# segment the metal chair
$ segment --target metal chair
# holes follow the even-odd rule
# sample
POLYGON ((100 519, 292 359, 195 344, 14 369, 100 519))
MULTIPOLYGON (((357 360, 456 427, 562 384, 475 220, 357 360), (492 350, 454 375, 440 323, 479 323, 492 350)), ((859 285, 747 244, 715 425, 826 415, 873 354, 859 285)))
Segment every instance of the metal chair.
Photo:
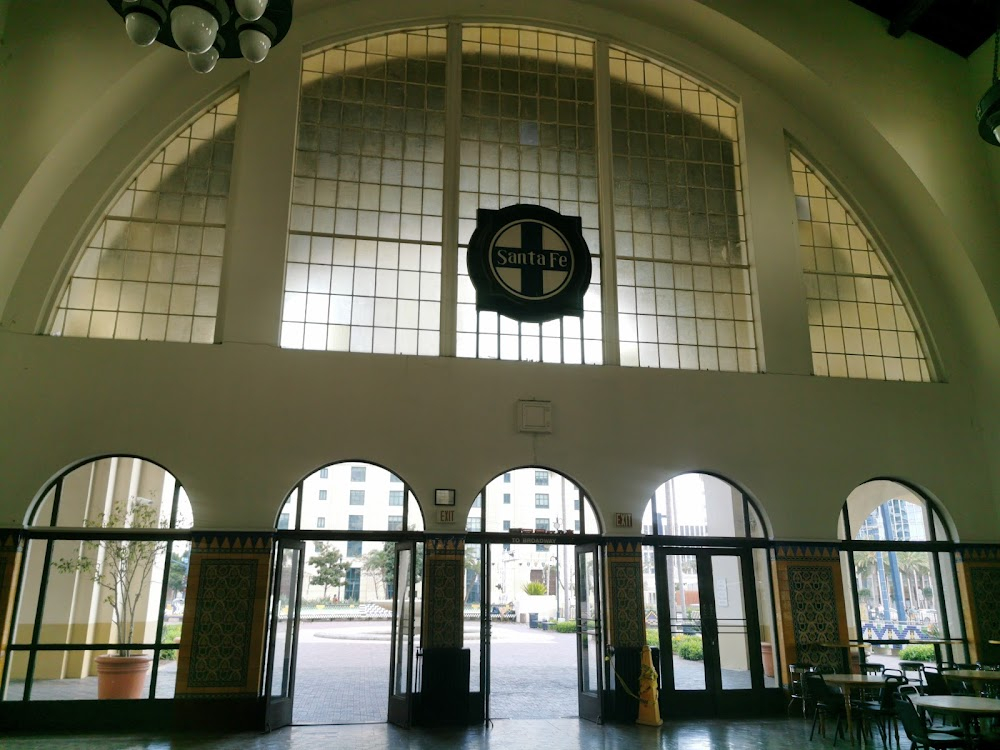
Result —
POLYGON ((803 662, 788 664, 789 676, 790 700, 785 712, 790 712, 792 707, 796 701, 800 701, 802 705, 803 718, 807 716, 807 704, 809 699, 804 678, 808 674, 813 673, 817 671, 816 666, 812 664, 803 662))
POLYGON ((852 707, 856 708, 864 729, 865 724, 872 723, 878 728, 883 745, 887 747, 891 746, 891 738, 895 736, 897 748, 900 746, 895 704, 898 698, 898 689, 906 684, 906 678, 890 674, 885 680, 876 700, 864 700, 852 703, 852 707))
POLYGON ((916 709, 908 699, 902 698, 897 703, 896 710, 906 735, 914 747, 931 748, 935 750, 949 750, 953 748, 968 748, 965 738, 951 734, 930 730, 926 726, 921 719, 916 709))
POLYGON ((835 747, 838 737, 843 736, 846 723, 846 710, 842 694, 829 686, 821 674, 817 672, 811 672, 804 675, 804 682, 808 695, 814 706, 813 719, 809 738, 811 742, 818 722, 820 727, 820 732, 825 738, 825 727, 827 719, 836 719, 835 731, 833 743, 835 747))
POLYGON ((921 687, 924 683, 924 665, 922 662, 914 661, 900 661, 897 666, 907 678, 909 681, 911 672, 916 674, 916 681, 921 687))

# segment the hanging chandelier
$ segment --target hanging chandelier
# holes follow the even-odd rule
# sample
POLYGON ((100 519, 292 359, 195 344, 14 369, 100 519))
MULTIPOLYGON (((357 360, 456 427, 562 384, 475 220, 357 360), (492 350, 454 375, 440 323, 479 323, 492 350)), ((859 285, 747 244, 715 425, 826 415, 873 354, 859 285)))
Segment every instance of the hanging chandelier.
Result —
POLYGON ((107 0, 124 21, 127 35, 138 46, 147 46, 157 42, 185 52, 192 68, 198 73, 207 73, 213 70, 219 58, 244 58, 254 63, 263 61, 271 48, 279 43, 287 33, 292 19, 292 0, 107 0))
POLYGON ((998 62, 1000 62, 1000 20, 994 36, 994 48, 992 84, 978 103, 976 114, 980 136, 991 145, 1000 146, 1000 79, 998 79, 998 62))

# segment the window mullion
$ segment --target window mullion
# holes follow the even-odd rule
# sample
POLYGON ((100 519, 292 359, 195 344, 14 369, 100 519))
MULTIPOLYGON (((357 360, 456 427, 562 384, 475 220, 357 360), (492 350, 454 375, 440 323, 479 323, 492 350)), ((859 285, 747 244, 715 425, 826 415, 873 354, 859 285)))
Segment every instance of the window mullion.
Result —
POLYGON ((462 35, 461 23, 448 23, 447 31, 445 125, 443 179, 441 283, 440 356, 456 357, 457 343, 458 236, 461 115, 462 35))
POLYGON ((596 142, 598 173, 598 200, 600 252, 600 268, 602 323, 603 360, 606 365, 620 365, 620 355, 617 304, 617 280, 615 262, 614 199, 609 50, 607 41, 597 40, 594 51, 595 80, 596 142))

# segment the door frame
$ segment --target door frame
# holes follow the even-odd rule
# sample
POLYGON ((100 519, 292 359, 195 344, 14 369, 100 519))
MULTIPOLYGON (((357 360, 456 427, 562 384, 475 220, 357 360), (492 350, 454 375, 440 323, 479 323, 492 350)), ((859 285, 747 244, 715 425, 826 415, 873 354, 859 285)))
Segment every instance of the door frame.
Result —
POLYGON ((407 729, 412 725, 414 692, 414 642, 417 542, 407 541, 395 544, 395 586, 392 617, 390 663, 390 678, 388 699, 387 722, 407 729), (406 572, 406 582, 402 581, 399 575, 401 555, 409 553, 409 562, 406 572), (401 667, 405 670, 405 686, 402 692, 397 691, 397 675, 401 667), (401 622, 405 627, 405 632, 400 632, 399 626, 401 622), (405 661, 405 665, 398 664, 401 656, 405 661), (399 609, 401 605, 408 607, 402 613, 399 609))
POLYGON ((268 653, 264 678, 265 727, 267 731, 290 725, 292 721, 295 680, 305 559, 305 541, 283 538, 276 540, 272 569, 271 608, 269 619, 268 653), (278 629, 280 625, 282 587, 287 581, 294 582, 295 589, 289 601, 285 622, 285 635, 281 665, 281 685, 279 694, 275 695, 273 691, 277 655, 278 629), (285 571, 284 561, 286 552, 294 552, 296 562, 285 571))
POLYGON ((743 545, 736 547, 696 547, 661 545, 654 545, 654 565, 657 599, 657 615, 660 644, 670 644, 660 650, 660 669, 662 680, 660 695, 661 714, 665 716, 734 716, 752 714, 762 710, 767 703, 765 686, 760 627, 753 553, 754 548, 743 545), (706 688, 695 690, 675 689, 672 638, 673 625, 670 615, 670 589, 668 585, 667 556, 691 556, 695 557, 700 607, 700 620, 706 688), (739 566, 751 687, 747 689, 723 689, 721 661, 715 579, 712 562, 717 557, 738 558, 739 566))
POLYGON ((579 718, 603 724, 604 715, 605 677, 604 660, 606 649, 604 640, 603 613, 604 590, 603 585, 603 545, 595 543, 575 545, 574 551, 577 625, 576 631, 577 647, 578 693, 579 718), (588 584, 585 578, 586 569, 583 560, 592 554, 593 602, 589 602, 582 594, 586 593, 588 584), (590 690, 586 690, 585 677, 590 677, 590 659, 594 660, 594 682, 590 690), (581 618, 581 605, 582 601, 588 601, 591 617, 581 618), (591 645, 596 649, 596 653, 591 653, 591 645))

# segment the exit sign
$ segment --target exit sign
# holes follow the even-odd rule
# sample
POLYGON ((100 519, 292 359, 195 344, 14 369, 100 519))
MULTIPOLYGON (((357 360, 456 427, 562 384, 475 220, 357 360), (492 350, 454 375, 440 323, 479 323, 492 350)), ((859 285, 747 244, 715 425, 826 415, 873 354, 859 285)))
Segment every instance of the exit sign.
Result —
POLYGON ((616 527, 632 528, 633 524, 633 518, 631 513, 615 513, 615 523, 616 527))
POLYGON ((455 518, 454 513, 455 515, 455 510, 440 510, 440 523, 454 523, 455 518))

